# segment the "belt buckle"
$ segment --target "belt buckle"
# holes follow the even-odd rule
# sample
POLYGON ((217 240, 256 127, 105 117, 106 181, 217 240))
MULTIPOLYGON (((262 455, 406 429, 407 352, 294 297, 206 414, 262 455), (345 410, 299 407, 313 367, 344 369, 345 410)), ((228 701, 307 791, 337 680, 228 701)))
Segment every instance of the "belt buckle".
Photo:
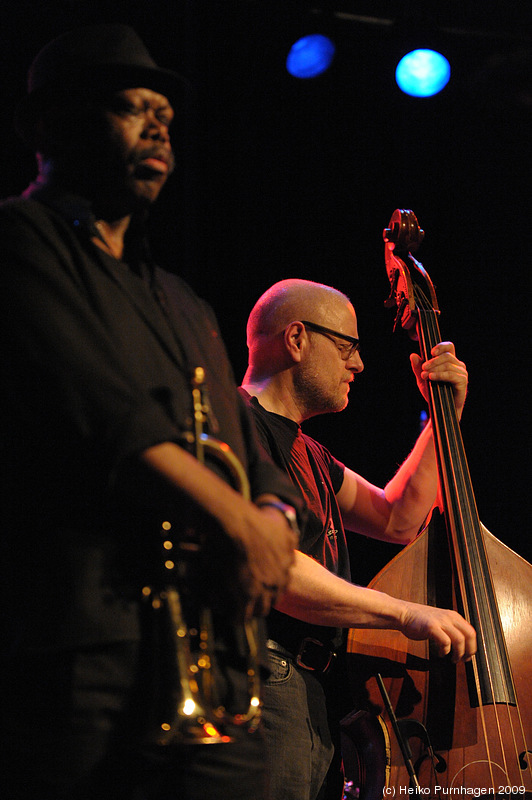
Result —
POLYGON ((336 655, 334 651, 329 650, 324 643, 311 637, 305 637, 302 641, 296 659, 297 665, 309 671, 316 671, 322 673, 326 673, 329 669, 336 655))

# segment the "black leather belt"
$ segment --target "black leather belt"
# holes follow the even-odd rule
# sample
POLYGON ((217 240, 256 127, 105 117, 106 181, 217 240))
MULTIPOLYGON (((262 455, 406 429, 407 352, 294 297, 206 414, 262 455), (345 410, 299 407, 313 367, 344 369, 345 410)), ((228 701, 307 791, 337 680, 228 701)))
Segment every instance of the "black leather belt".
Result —
POLYGON ((273 650, 295 662, 301 668, 323 674, 327 673, 331 669, 336 657, 336 652, 320 641, 311 637, 305 637, 301 642, 296 653, 291 652, 275 641, 270 639, 266 642, 269 649, 273 650))

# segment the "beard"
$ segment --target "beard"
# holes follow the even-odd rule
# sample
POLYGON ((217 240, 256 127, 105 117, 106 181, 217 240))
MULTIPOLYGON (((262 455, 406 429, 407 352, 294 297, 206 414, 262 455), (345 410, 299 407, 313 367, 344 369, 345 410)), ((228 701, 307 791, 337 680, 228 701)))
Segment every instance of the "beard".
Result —
POLYGON ((336 413, 345 409, 348 403, 347 392, 343 388, 325 375, 323 365, 313 361, 308 361, 299 365, 299 369, 294 371, 293 380, 294 390, 299 408, 303 409, 305 418, 327 413, 336 413))

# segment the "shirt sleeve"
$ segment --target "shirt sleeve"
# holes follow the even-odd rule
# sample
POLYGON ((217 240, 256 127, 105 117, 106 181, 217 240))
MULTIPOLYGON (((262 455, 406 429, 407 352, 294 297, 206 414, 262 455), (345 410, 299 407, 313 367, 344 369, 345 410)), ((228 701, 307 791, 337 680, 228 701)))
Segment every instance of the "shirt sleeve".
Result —
POLYGON ((345 465, 333 456, 329 450, 314 439, 310 437, 305 437, 308 446, 314 450, 315 456, 321 460, 330 476, 332 488, 335 494, 338 493, 343 483, 345 471, 345 465))
POLYGON ((305 512, 303 499, 300 493, 285 474, 273 461, 261 443, 254 416, 240 392, 236 391, 237 401, 239 405, 242 424, 248 445, 249 471, 250 477, 252 498, 264 493, 271 493, 276 495, 285 502, 291 505, 296 509, 300 529, 303 525, 305 520, 305 512))

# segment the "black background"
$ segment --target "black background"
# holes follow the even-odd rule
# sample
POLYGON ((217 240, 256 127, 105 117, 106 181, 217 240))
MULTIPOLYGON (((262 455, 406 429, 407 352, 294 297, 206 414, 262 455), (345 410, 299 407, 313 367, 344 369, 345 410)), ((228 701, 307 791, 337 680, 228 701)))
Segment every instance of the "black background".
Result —
MULTIPOLYGON (((331 15, 303 13, 319 4, 282 2, 148 0, 107 2, 18 0, 4 5, 0 31, 2 104, 1 195, 18 194, 35 175, 34 159, 12 132, 12 109, 25 88, 26 69, 39 48, 56 35, 79 24, 97 21, 125 21, 137 29, 159 64, 186 72, 195 88, 174 134, 181 163, 151 219, 152 244, 160 263, 181 273, 216 309, 238 381, 246 366, 245 323, 252 304, 275 280, 296 276, 328 283, 349 294, 357 309, 365 370, 352 387, 347 411, 307 422, 305 429, 331 448, 336 456, 377 484, 387 482, 417 436, 422 403, 407 362, 412 345, 403 331, 392 335, 393 314, 382 305, 389 291, 383 260, 382 231, 395 208, 413 208, 427 235, 418 255, 437 286, 443 337, 453 340, 470 373, 470 392, 462 427, 481 520, 502 541, 532 561, 529 503, 531 439, 529 417, 532 281, 530 275, 530 144, 532 128, 532 17, 530 3, 493 2, 479 14, 479 2, 330 2, 331 15), (452 81, 440 95, 424 100, 409 98, 394 86, 396 60, 413 46, 438 45, 451 61, 452 81), (332 68, 321 78, 299 82, 285 73, 284 60, 289 43, 307 22, 329 27, 338 48, 332 68)), ((360 543, 361 580, 370 576, 394 548, 360 543)))

